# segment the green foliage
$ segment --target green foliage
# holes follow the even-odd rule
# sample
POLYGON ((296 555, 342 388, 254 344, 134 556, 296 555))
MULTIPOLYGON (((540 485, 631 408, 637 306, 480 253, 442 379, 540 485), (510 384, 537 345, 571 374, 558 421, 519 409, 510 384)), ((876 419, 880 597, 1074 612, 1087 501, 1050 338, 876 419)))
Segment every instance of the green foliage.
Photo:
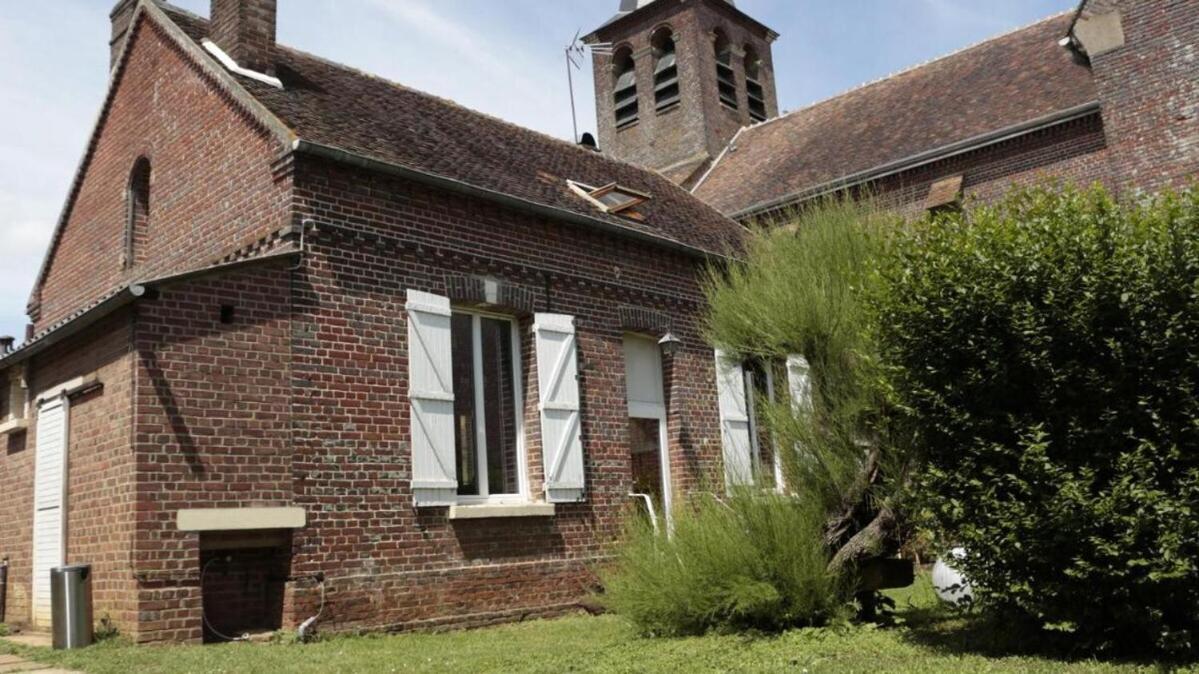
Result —
POLYGON ((554 620, 536 620, 472 630, 415 631, 383 636, 333 636, 308 645, 234 644, 147 647, 115 640, 84 649, 62 650, 23 647, 0 640, 0 653, 17 653, 26 659, 67 670, 85 670, 92 674, 190 672, 252 674, 304 673, 325 674, 329 672, 431 674, 452 672, 560 674, 564 672, 611 673, 648 672, 706 673, 749 672, 810 672, 823 674, 877 672, 913 674, 918 673, 973 672, 1035 674, 1120 674, 1199 671, 1195 669, 1157 667, 1150 663, 1097 662, 1083 652, 1065 660, 1014 646, 1010 625, 984 623, 970 616, 961 617, 939 611, 924 579, 911 590, 893 593, 898 605, 900 626, 892 629, 846 625, 799 629, 763 638, 718 634, 672 639, 640 639, 629 622, 615 616, 572 616, 554 620))
POLYGON ((894 369, 896 392, 909 410, 925 460, 918 490, 925 510, 943 542, 961 544, 970 552, 962 566, 985 601, 1032 617, 1044 628, 1069 632, 1085 647, 1116 648, 1153 644, 1170 651, 1194 650, 1199 626, 1199 194, 1168 195, 1138 204, 1120 205, 1100 189, 1083 191, 1042 188, 1015 193, 998 205, 939 217, 901 236, 883 269, 876 303, 881 354, 894 369))
POLYGON ((643 633, 661 635, 701 634, 711 630, 777 630, 793 626, 823 624, 838 616, 847 599, 841 585, 825 571, 829 558, 821 543, 823 513, 788 497, 744 490, 721 500, 706 496, 676 511, 672 537, 652 530, 641 518, 633 519, 625 540, 618 546, 616 562, 601 573, 605 591, 603 599, 610 608, 633 621, 643 633))
MULTIPOLYGON (((710 341, 730 353, 777 363, 794 354, 804 355, 811 367, 813 399, 811 409, 798 415, 785 394, 773 403, 757 400, 757 405, 783 453, 788 484, 831 511, 838 510, 860 476, 863 440, 888 451, 893 439, 885 419, 886 383, 879 369, 872 320, 872 308, 864 300, 876 278, 877 259, 886 249, 888 238, 901 228, 901 221, 867 201, 829 199, 788 216, 788 226, 754 229, 743 260, 710 270, 705 288, 710 307, 706 332, 710 341), (786 448, 803 448, 801 455, 786 448)), ((895 458, 896 452, 883 451, 883 459, 895 458)), ((786 394, 786 385, 777 385, 776 392, 786 394)))

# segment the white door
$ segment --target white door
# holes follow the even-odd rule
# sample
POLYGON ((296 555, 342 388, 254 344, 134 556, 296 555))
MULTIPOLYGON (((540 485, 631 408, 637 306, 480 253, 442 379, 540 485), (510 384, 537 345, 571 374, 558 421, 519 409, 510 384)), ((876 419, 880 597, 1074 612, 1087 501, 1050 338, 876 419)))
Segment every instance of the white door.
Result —
POLYGON ((43 403, 39 410, 36 432, 33 546, 32 618, 35 625, 49 626, 51 622, 50 581, 50 569, 64 564, 65 492, 67 460, 67 401, 64 395, 43 403))

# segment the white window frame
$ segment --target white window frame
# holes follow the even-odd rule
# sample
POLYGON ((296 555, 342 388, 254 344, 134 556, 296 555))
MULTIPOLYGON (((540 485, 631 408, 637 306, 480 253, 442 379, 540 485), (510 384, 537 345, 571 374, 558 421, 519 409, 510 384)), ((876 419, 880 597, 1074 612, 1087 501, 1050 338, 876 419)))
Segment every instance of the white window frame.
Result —
MULTIPOLYGON (((477 469, 480 495, 457 495, 457 503, 465 505, 530 503, 529 491, 528 467, 524 425, 524 409, 520 330, 518 322, 513 316, 463 307, 453 306, 450 315, 462 315, 471 317, 473 356, 472 363, 474 399, 473 403, 477 469), (482 343, 481 322, 483 318, 503 321, 509 324, 511 332, 513 391, 514 398, 518 493, 512 494, 491 494, 488 483, 485 415, 481 414, 485 403, 485 393, 482 383, 482 343)), ((451 339, 454 325, 451 320, 451 339)), ((455 441, 455 454, 458 445, 455 441)))

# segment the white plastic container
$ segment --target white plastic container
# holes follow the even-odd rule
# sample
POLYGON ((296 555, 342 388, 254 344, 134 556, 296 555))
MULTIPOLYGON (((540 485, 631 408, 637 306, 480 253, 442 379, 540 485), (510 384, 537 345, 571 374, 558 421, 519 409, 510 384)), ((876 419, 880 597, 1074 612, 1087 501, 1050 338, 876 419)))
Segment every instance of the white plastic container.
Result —
POLYGON ((951 550, 948 556, 950 561, 939 559, 934 566, 932 573, 932 584, 937 595, 941 600, 954 605, 972 600, 972 590, 967 580, 953 565, 954 560, 963 560, 966 556, 966 549, 958 547, 951 550))

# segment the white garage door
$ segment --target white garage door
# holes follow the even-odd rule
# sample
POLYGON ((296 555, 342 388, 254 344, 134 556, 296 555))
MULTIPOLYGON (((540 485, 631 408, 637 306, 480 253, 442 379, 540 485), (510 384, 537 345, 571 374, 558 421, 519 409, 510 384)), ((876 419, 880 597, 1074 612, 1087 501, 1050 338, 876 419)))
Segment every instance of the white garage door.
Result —
POLYGON ((67 402, 64 396, 46 401, 39 409, 36 434, 35 479, 33 546, 33 620, 36 625, 49 626, 51 621, 50 582, 50 569, 64 564, 64 507, 66 468, 67 424, 67 402))

